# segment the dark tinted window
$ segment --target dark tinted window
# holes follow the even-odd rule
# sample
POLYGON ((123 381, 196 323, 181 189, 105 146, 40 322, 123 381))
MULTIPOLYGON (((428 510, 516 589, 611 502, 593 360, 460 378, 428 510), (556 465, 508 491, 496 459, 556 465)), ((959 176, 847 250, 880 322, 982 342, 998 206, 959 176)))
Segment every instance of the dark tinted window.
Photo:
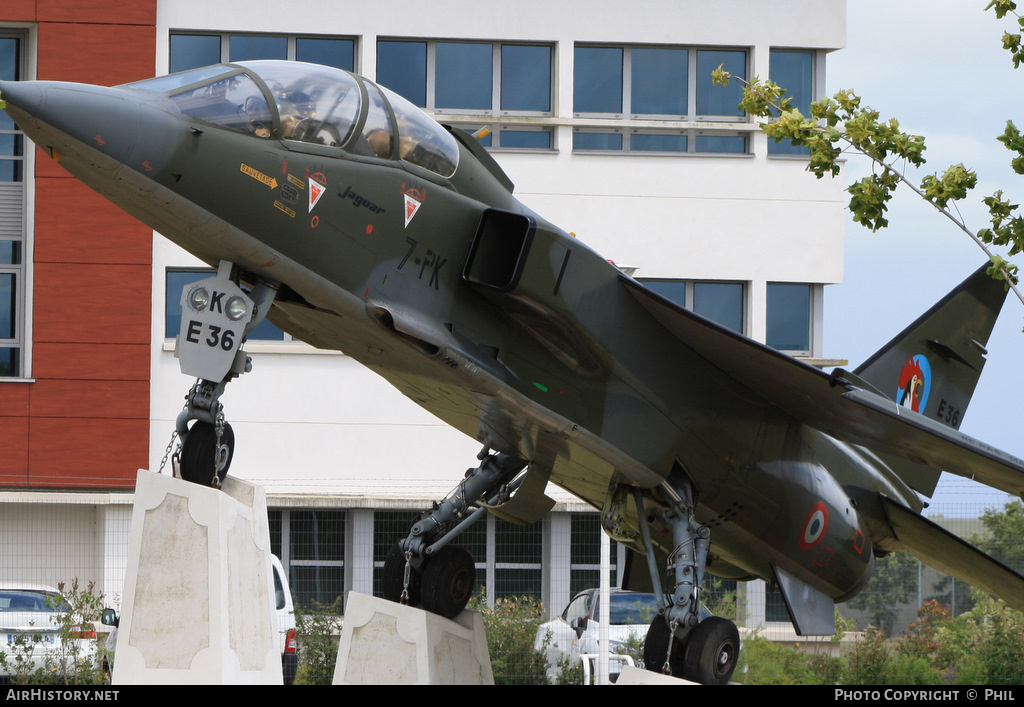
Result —
POLYGON ((622 113, 623 55, 623 49, 618 47, 576 47, 574 69, 574 98, 573 111, 577 113, 622 113))
POLYGON ((209 35, 193 35, 171 34, 170 39, 170 61, 169 68, 171 73, 197 68, 221 62, 221 36, 209 35))

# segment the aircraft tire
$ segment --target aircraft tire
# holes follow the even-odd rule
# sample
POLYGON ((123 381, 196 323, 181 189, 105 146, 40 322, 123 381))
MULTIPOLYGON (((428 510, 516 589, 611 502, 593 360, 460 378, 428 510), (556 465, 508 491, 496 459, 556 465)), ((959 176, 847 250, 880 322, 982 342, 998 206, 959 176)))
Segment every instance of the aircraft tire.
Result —
POLYGON ((220 463, 216 465, 214 459, 217 446, 216 428, 212 423, 197 420, 190 429, 182 444, 180 463, 181 477, 185 480, 205 486, 211 486, 216 472, 222 479, 226 476, 233 457, 234 438, 233 429, 229 423, 225 423, 221 439, 220 463))
MULTIPOLYGON (((651 623, 644 642, 643 658, 645 669, 657 673, 661 673, 666 662, 666 653, 669 642, 670 628, 663 615, 659 614, 654 617, 651 623)), ((668 660, 671 675, 677 677, 684 677, 684 647, 678 639, 673 639, 671 654, 668 660)))
MULTIPOLYGON (((397 603, 401 603, 401 597, 404 587, 404 575, 406 560, 397 540, 389 551, 384 563, 382 579, 382 590, 384 598, 397 603)), ((421 604, 421 574, 413 569, 410 575, 407 605, 414 607, 421 604)))
POLYGON ((723 618, 713 616, 701 622, 692 630, 688 639, 684 656, 684 674, 687 679, 706 685, 718 685, 727 684, 737 664, 739 654, 740 642, 738 630, 733 622, 723 618))
POLYGON ((447 618, 453 618, 463 611, 473 593, 475 582, 475 565, 471 554, 463 548, 449 545, 444 547, 428 560, 423 570, 421 592, 423 608, 447 618))

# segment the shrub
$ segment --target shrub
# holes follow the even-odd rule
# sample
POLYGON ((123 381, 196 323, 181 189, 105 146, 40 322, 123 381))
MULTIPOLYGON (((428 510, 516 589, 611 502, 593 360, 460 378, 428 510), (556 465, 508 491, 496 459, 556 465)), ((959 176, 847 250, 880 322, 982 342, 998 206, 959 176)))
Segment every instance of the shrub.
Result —
POLYGON ((338 597, 333 604, 328 605, 313 601, 308 607, 296 608, 296 631, 298 643, 298 665, 294 685, 328 685, 332 684, 337 659, 338 647, 333 638, 339 629, 339 617, 342 612, 342 598, 338 597))
POLYGON ((470 608, 480 611, 483 616, 495 685, 528 685, 547 684, 547 663, 544 649, 535 649, 535 642, 539 626, 543 623, 543 607, 540 601, 531 597, 509 597, 496 600, 493 608, 487 608, 480 593, 471 603, 470 608))

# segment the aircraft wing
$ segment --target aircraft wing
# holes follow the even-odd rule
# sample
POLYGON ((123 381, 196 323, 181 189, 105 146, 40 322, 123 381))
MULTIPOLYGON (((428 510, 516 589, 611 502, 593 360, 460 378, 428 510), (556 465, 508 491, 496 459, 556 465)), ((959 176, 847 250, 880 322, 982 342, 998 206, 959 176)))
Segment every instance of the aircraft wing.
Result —
POLYGON ((1024 611, 1024 577, 1010 568, 926 518, 899 503, 880 495, 881 504, 900 543, 917 558, 926 564, 1003 599, 1012 607, 1024 611))
POLYGON ((675 304, 623 275, 622 282, 650 315, 670 332, 685 346, 774 406, 807 425, 841 440, 979 481, 995 488, 1024 498, 1024 461, 974 439, 936 421, 902 407, 896 402, 845 380, 841 369, 829 375, 788 355, 737 334, 675 304))

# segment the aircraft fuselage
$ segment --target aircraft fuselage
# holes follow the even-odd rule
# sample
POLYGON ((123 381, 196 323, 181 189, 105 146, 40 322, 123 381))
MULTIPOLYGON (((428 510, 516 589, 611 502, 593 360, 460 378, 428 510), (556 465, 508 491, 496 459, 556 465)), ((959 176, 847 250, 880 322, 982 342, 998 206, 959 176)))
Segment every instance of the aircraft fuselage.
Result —
MULTIPOLYGON (((684 472, 698 492, 698 520, 713 527, 712 573, 771 579, 774 565, 836 600, 849 597, 861 588, 870 574, 874 547, 885 547, 888 529, 873 501, 879 491, 919 511, 917 496, 875 456, 808 428, 695 352, 685 348, 622 287, 622 273, 587 246, 523 206, 464 136, 456 137, 457 167, 448 175, 414 163, 396 136, 387 157, 282 137, 282 116, 272 115, 275 132, 264 135, 199 119, 159 92, 131 87, 109 89, 47 83, 3 88, 21 128, 78 178, 205 262, 232 261, 250 282, 261 279, 284 285, 270 318, 286 331, 315 346, 341 350, 383 376, 416 403, 492 449, 549 466, 550 480, 601 509, 611 483, 649 489, 650 510, 663 503, 658 487, 674 473, 684 472)), ((367 136, 373 84, 356 79, 363 100, 352 129, 367 136)))

